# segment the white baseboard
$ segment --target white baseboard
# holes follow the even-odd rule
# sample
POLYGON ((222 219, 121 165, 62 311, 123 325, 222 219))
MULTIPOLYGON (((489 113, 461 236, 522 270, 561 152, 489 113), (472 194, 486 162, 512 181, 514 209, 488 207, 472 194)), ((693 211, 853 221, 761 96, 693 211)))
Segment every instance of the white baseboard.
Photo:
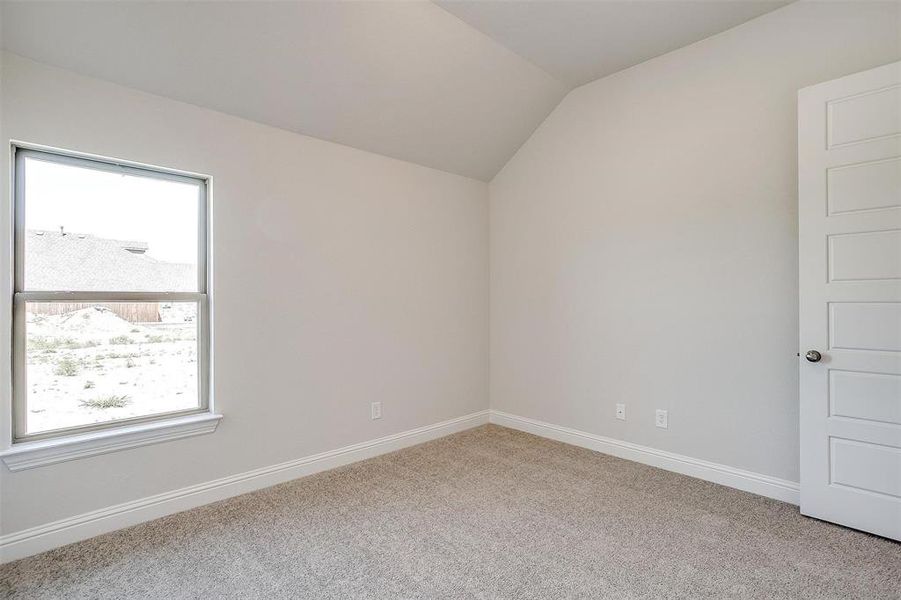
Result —
POLYGON ((495 410, 485 410, 431 425, 223 478, 82 514, 0 537, 0 564, 164 516, 390 452, 438 438, 489 422, 716 483, 794 504, 799 504, 799 487, 797 483, 605 437, 495 410))
POLYGON ((490 410, 490 422, 499 425, 641 463, 797 505, 799 504, 799 483, 740 469, 593 434, 495 410, 490 410))
POLYGON ((0 536, 0 564, 123 528, 210 503, 390 452, 428 441, 487 423, 490 411, 485 410, 423 427, 231 476, 86 513, 29 529, 0 536))

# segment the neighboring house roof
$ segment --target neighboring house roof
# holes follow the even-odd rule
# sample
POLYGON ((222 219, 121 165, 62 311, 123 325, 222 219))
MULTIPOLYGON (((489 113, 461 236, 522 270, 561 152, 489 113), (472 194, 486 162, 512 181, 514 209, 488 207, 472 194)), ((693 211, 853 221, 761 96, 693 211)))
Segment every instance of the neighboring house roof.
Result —
POLYGON ((54 231, 26 231, 25 248, 25 290, 91 291, 197 291, 196 266, 189 264, 164 262, 147 255, 148 246, 146 242, 106 239, 91 235, 54 231))

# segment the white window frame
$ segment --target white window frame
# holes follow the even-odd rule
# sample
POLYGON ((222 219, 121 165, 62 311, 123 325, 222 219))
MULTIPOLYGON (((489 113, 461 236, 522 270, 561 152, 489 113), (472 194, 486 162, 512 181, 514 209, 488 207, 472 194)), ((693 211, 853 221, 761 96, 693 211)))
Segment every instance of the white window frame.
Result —
POLYGON ((11 469, 26 468, 110 451, 121 447, 132 447, 172 438, 214 431, 221 416, 213 413, 210 388, 212 370, 211 365, 210 238, 209 177, 122 161, 51 149, 12 144, 13 178, 13 224, 12 405, 12 447, 0 455, 11 469), (191 183, 199 187, 198 214, 197 292, 139 292, 62 290, 54 291, 29 291, 24 288, 25 260, 25 158, 122 174, 126 173, 150 178, 191 183), (43 301, 87 302, 194 302, 197 307, 198 349, 197 374, 199 402, 195 408, 33 433, 28 433, 26 428, 27 408, 25 303, 43 301), (77 447, 67 447, 67 441, 77 447))

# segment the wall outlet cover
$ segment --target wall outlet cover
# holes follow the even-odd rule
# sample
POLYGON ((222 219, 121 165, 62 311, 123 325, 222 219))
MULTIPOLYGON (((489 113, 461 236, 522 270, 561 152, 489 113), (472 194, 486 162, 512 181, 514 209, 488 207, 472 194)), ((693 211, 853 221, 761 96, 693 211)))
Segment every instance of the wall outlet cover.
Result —
POLYGON ((373 420, 380 419, 382 415, 382 411, 381 402, 372 402, 371 405, 371 419, 373 420))
POLYGON ((655 425, 660 428, 668 429, 668 411, 657 409, 655 415, 655 425))
POLYGON ((621 404, 617 403, 616 406, 616 418, 620 420, 626 420, 626 411, 625 404, 621 404))

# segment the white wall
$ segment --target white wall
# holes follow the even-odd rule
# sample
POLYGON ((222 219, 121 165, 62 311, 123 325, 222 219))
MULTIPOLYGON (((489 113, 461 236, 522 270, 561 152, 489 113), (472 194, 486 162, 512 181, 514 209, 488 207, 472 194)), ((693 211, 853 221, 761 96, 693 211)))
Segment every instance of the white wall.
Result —
MULTIPOLYGON (((6 534, 89 511, 487 409, 487 184, 276 129, 47 67, 5 54, 2 75, 2 165, 8 162, 7 140, 13 139, 203 173, 213 176, 215 403, 225 418, 214 434, 13 473, 0 465, 0 532, 6 534), (369 402, 383 402, 383 419, 369 419, 369 402)), ((2 431, 8 431, 8 374, 3 373, 2 431)), ((2 327, 0 364, 8 364, 8 327, 2 327)), ((0 314, 9 315, 8 289, 4 289, 0 314)), ((8 173, 3 173, 4 206, 8 206, 8 173)), ((2 264, 9 265, 8 243, 2 243, 2 264)), ((9 229, 7 210, 3 212, 2 232, 9 229)))
POLYGON ((798 473, 796 92, 798 88, 901 59, 901 3, 796 3, 721 34, 572 91, 490 185, 490 394, 492 408, 797 482, 798 473), (669 410, 669 430, 655 429, 652 418, 656 408, 669 410), (616 402, 627 403, 627 422, 614 420, 616 402))

